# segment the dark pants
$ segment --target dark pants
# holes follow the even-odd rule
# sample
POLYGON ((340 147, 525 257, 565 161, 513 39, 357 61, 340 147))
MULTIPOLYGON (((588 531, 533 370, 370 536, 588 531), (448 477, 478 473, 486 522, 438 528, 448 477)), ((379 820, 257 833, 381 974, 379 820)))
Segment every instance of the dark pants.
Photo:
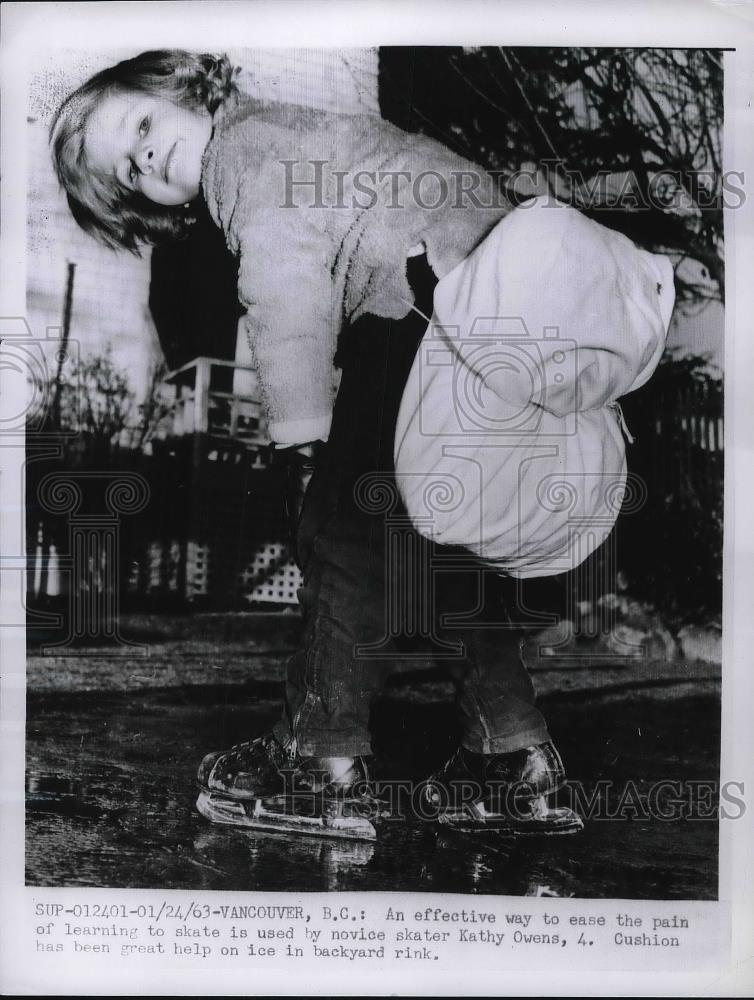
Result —
MULTIPOLYGON (((464 747, 477 753, 506 753, 549 739, 545 721, 534 705, 534 691, 521 657, 521 633, 512 627, 500 595, 503 582, 497 574, 482 570, 469 556, 425 542, 411 527, 395 487, 393 457, 394 429, 403 388, 427 323, 414 311, 399 322, 366 316, 344 332, 338 359, 343 372, 330 437, 307 493, 299 531, 299 555, 304 567, 304 585, 298 593, 305 621, 301 644, 288 665, 285 713, 275 732, 282 742, 294 735, 303 756, 350 756, 370 753, 369 711, 395 661, 408 646, 411 655, 442 659, 458 682, 464 747), (447 620, 450 614, 471 620, 454 624, 447 620)), ((420 311, 431 316, 434 278, 424 256, 408 260, 408 274, 420 311)))

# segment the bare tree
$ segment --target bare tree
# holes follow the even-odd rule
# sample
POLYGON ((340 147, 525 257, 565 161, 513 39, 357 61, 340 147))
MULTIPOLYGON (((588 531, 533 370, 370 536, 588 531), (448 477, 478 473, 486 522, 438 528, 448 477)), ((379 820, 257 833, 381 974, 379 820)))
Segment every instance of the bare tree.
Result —
MULTIPOLYGON (((688 304, 724 298, 722 156, 723 70, 720 52, 694 49, 501 48, 445 49, 382 49, 383 112, 405 126, 433 134, 462 153, 501 175, 503 185, 515 201, 522 164, 537 164, 551 192, 598 216, 601 223, 624 231, 644 247, 670 254, 675 260, 678 297, 688 304), (681 266, 689 259, 698 263, 695 269, 681 266)), ((734 182, 733 198, 742 197, 734 182)))
POLYGON ((55 425, 45 429, 61 432, 61 443, 70 461, 103 461, 117 449, 142 451, 171 411, 171 402, 165 397, 163 382, 165 367, 162 363, 154 363, 148 372, 147 383, 142 401, 138 402, 127 372, 117 367, 109 349, 104 353, 79 360, 67 373, 64 380, 59 374, 38 388, 50 401, 55 400, 54 415, 55 425))

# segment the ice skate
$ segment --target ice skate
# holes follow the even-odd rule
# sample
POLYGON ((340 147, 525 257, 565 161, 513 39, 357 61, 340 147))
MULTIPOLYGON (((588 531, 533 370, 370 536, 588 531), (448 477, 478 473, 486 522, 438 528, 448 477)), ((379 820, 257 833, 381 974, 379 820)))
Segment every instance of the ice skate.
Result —
POLYGON ((494 831, 516 835, 558 835, 575 833, 583 829, 583 821, 572 809, 550 805, 548 800, 565 782, 565 772, 559 755, 552 743, 548 742, 506 754, 482 755, 459 748, 441 770, 426 781, 424 792, 424 804, 428 810, 435 810, 438 822, 445 827, 467 832, 494 831))
POLYGON ((269 734, 252 741, 207 755, 200 765, 198 773, 200 792, 196 805, 199 812, 212 822, 274 832, 285 832, 364 841, 376 840, 376 831, 372 821, 379 815, 381 805, 373 793, 369 759, 363 756, 349 757, 300 757, 294 741, 285 746, 269 734))

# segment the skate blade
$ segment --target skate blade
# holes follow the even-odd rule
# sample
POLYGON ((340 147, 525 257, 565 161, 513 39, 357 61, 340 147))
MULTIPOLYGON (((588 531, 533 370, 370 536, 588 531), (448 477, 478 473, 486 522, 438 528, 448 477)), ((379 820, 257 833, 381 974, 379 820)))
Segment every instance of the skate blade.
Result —
POLYGON ((371 842, 376 840, 376 829, 367 818, 351 816, 308 816, 269 810, 259 801, 244 802, 213 796, 210 792, 201 791, 195 804, 199 813, 212 822, 266 832, 291 833, 330 838, 371 842))
POLYGON ((487 811, 483 803, 476 803, 459 812, 448 811, 438 816, 438 822, 444 827, 461 832, 497 832, 515 836, 553 836, 570 835, 580 832, 584 828, 583 820, 570 809, 561 807, 549 807, 539 799, 534 803, 530 817, 514 817, 487 811))

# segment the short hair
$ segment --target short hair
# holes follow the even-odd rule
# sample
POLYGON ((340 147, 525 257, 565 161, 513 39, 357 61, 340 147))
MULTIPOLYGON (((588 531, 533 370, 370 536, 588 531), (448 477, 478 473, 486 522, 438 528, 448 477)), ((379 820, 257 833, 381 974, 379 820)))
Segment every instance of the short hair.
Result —
POLYGON ((116 178, 95 170, 88 164, 84 140, 86 129, 92 114, 104 98, 113 94, 134 91, 170 100, 175 104, 194 109, 205 107, 212 115, 225 101, 238 101, 238 89, 234 80, 237 71, 226 56, 190 53, 182 50, 157 50, 143 53, 99 72, 70 95, 59 108, 51 125, 49 136, 54 167, 59 181, 65 191, 72 214, 81 228, 112 249, 124 248, 139 256, 141 244, 152 244, 186 235, 195 218, 190 210, 159 206, 121 184, 116 178))

